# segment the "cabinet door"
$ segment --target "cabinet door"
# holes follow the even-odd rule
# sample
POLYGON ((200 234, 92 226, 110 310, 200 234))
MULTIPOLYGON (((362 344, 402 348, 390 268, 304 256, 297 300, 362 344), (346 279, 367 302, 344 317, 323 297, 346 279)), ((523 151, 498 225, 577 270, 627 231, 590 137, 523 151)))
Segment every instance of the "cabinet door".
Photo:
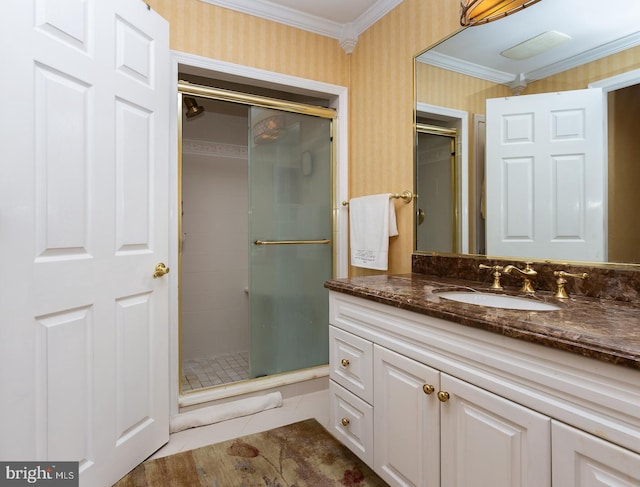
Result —
POLYGON ((552 425, 552 445, 553 483, 554 487, 630 487, 640 485, 640 455, 634 453, 596 437, 553 420, 552 425))
POLYGON ((551 485, 551 456, 550 419, 524 407, 443 373, 440 378, 442 391, 449 394, 441 406, 441 425, 442 485, 449 487, 491 486, 496 487, 542 487, 551 485))
POLYGON ((410 486, 440 486, 439 469, 439 404, 435 394, 438 389, 439 372, 413 360, 374 344, 374 470, 391 485, 410 486))

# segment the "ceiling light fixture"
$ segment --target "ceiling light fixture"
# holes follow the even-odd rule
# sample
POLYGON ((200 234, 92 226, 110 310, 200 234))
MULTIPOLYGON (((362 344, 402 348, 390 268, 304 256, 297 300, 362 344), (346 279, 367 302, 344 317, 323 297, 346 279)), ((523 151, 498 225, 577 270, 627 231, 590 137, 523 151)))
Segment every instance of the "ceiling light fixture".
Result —
POLYGON ((256 123, 253 128, 254 144, 260 144, 269 143, 277 140, 285 131, 285 119, 283 115, 272 115, 256 123))
POLYGON ((501 19, 511 14, 515 13, 540 1, 541 0, 461 0, 461 11, 460 24, 463 26, 471 26, 478 25, 501 19))

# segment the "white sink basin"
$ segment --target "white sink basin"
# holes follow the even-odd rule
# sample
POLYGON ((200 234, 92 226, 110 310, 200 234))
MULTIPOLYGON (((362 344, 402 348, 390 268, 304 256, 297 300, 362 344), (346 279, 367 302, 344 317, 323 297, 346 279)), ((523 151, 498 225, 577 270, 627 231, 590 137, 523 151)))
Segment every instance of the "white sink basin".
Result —
POLYGON ((562 309, 558 306, 526 298, 516 297, 507 295, 478 292, 456 291, 450 291, 448 292, 440 292, 436 293, 439 297, 459 302, 476 305, 489 307, 518 310, 539 311, 550 311, 562 309))

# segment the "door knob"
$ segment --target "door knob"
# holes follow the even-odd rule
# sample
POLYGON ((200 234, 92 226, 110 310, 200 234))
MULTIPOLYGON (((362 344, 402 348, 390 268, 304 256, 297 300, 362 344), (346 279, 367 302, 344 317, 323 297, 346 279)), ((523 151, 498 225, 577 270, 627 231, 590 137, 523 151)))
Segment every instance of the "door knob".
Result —
POLYGON ((170 271, 169 267, 167 267, 164 263, 160 262, 155 266, 155 270, 153 274, 153 278, 157 278, 169 273, 170 271))

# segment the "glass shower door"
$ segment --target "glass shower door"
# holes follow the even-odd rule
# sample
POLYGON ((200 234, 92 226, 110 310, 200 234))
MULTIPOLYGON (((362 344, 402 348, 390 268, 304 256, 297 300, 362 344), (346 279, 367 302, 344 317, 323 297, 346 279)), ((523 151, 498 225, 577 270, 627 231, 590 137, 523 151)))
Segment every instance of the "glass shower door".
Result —
POLYGON ((331 120, 314 116, 254 107, 250 110, 249 150, 249 235, 250 258, 249 269, 250 335, 250 377, 259 377, 311 367, 328 363, 328 293, 323 283, 332 276, 331 147, 331 120))

